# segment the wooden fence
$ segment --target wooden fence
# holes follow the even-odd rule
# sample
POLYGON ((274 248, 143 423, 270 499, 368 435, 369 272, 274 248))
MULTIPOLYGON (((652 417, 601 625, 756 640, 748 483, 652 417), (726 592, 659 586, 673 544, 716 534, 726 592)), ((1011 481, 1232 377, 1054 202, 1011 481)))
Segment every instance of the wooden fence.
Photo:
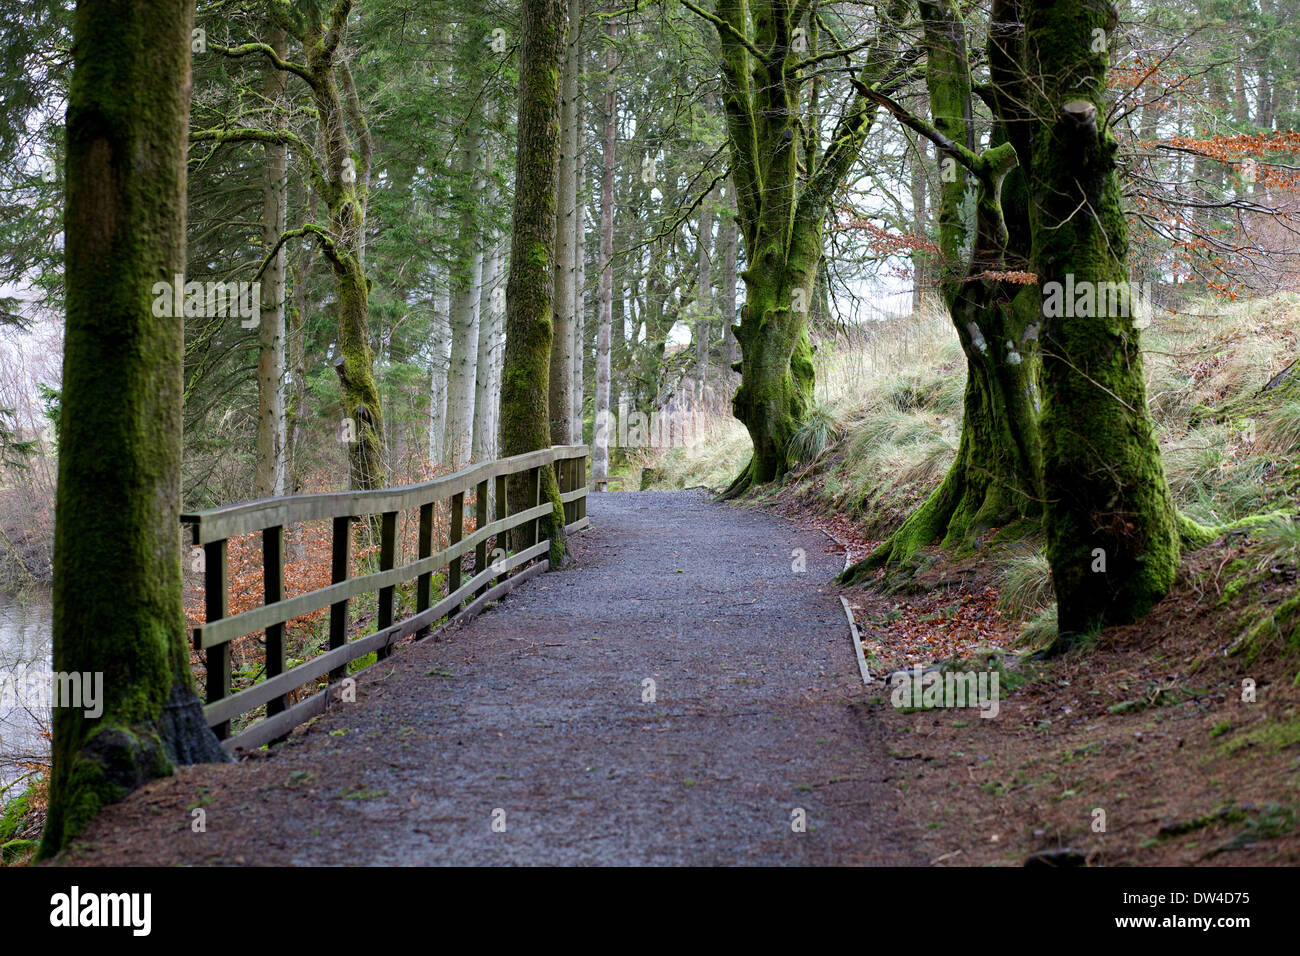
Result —
POLYGON ((552 507, 541 499, 541 468, 554 467, 564 504, 566 532, 586 528, 588 446, 558 446, 483 464, 423 483, 398 488, 289 496, 258 500, 180 516, 192 529, 194 545, 203 547, 205 624, 193 630, 194 647, 204 653, 207 667, 205 717, 228 750, 258 748, 326 710, 335 685, 346 676, 347 663, 372 652, 386 658, 393 644, 413 634, 426 635, 431 625, 446 616, 449 622, 469 617, 519 583, 548 568, 549 539, 540 539, 540 523, 552 507), (332 519, 332 584, 291 598, 284 598, 284 528, 303 522, 332 519), (264 605, 229 616, 227 541, 234 536, 262 532, 264 605), (286 670, 285 623, 328 606, 330 610, 328 650, 286 670), (231 694, 231 640, 258 632, 265 632, 265 680, 231 694), (377 516, 380 533, 379 570, 349 578, 353 520, 377 516), (348 640, 349 600, 370 591, 378 592, 376 632, 348 640), (403 511, 419 511, 418 556, 414 562, 396 568, 398 518, 403 511), (450 503, 451 522, 446 547, 433 552, 434 505, 444 500, 450 503), (416 612, 400 621, 393 621, 396 586, 416 580, 416 612), (287 693, 327 673, 330 686, 291 706, 287 693), (231 737, 231 720, 265 704, 267 716, 231 737), (507 478, 526 473, 528 491, 523 502, 507 502, 507 478), (464 525, 466 494, 474 488, 475 530, 466 537, 464 525), (433 573, 446 568, 447 595, 433 604, 433 573), (507 531, 523 527, 524 546, 509 554, 507 531), (462 557, 474 551, 473 575, 462 581, 462 557), (495 513, 489 521, 489 485, 494 482, 495 513), (488 541, 495 537, 497 560, 489 561, 488 541))

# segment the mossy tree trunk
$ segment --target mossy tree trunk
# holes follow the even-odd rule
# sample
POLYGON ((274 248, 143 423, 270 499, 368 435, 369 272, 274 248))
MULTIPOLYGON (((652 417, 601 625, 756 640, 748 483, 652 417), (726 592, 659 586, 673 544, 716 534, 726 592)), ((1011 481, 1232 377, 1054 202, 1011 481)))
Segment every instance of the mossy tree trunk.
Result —
MULTIPOLYGON (((816 71, 814 64, 848 53, 829 50, 810 55, 794 31, 806 29, 809 3, 786 4, 780 0, 720 0, 711 13, 686 0, 684 5, 714 25, 721 43, 724 102, 740 233, 746 252, 746 302, 734 334, 741 350, 741 383, 732 400, 734 414, 745 424, 753 443, 753 458, 725 492, 729 498, 744 493, 750 486, 780 478, 791 468, 790 441, 807 417, 812 402, 814 374, 808 316, 816 291, 827 203, 855 162, 876 115, 878 106, 861 91, 849 102, 824 150, 809 149, 808 125, 799 114, 803 86, 816 71)), ((902 1, 891 4, 857 79, 863 88, 891 90, 901 77, 906 56, 898 53, 899 36, 894 28, 904 9, 902 1)))
POLYGON ((102 714, 91 719, 80 706, 55 706, 50 803, 40 853, 56 854, 105 805, 179 764, 224 759, 224 754, 205 722, 192 686, 183 612, 179 521, 183 342, 182 317, 152 315, 153 284, 184 272, 186 135, 189 106, 192 4, 184 0, 82 1, 74 18, 74 65, 67 112, 66 325, 54 558, 53 667, 59 673, 102 676, 102 714))
POLYGON ((311 222, 284 232, 258 269, 259 277, 286 240, 310 235, 318 243, 333 273, 337 305, 337 354, 334 365, 340 381, 343 416, 352 421, 355 440, 349 444, 350 486, 360 489, 383 488, 387 482, 381 401, 375 378, 369 326, 370 282, 365 273, 365 228, 372 155, 371 137, 349 66, 340 51, 353 6, 352 0, 332 0, 328 9, 274 10, 278 25, 296 38, 307 55, 305 64, 284 59, 270 44, 253 42, 231 48, 209 43, 209 50, 233 58, 262 55, 270 65, 305 82, 312 93, 320 150, 314 149, 290 130, 282 128, 237 127, 194 131, 190 142, 253 142, 286 145, 305 163, 313 192, 326 206, 327 224, 311 222))
MULTIPOLYGON (((548 397, 553 328, 555 229, 557 203, 561 80, 566 32, 565 0, 523 0, 515 188, 510 265, 506 291, 506 343, 501 396, 502 455, 507 457, 551 446, 548 397)), ((564 514, 554 470, 543 467, 543 497, 553 505, 551 517, 543 522, 544 533, 551 541, 551 565, 556 568, 564 556, 564 514)), ((524 475, 511 481, 508 492, 512 510, 531 505, 531 489, 524 475)))
POLYGON ((334 364, 342 390, 344 415, 354 420, 356 440, 348 446, 351 487, 361 489, 382 488, 387 482, 381 401, 374 373, 374 359, 369 330, 369 282, 364 269, 366 212, 369 195, 372 147, 368 125, 364 117, 348 63, 338 54, 352 8, 352 0, 333 0, 328 23, 306 32, 302 38, 310 73, 315 79, 310 83, 324 143, 322 195, 328 210, 328 234, 317 233, 333 272, 338 299, 338 358, 334 364))
MULTIPOLYGON (((1128 308, 1045 309, 1042 330, 1044 405, 1041 425, 1046 499, 1047 549, 1058 600, 1058 621, 1062 647, 1099 626, 1127 622, 1144 613, 1167 592, 1174 579, 1180 551, 1176 519, 1146 401, 1139 336, 1128 308)), ((1119 22, 1113 6, 1093 0, 1025 0, 1026 62, 1034 66, 1035 110, 1040 120, 1033 139, 1030 183, 1034 267, 1043 291, 1072 277, 1075 288, 1099 292, 1112 282, 1128 290, 1127 232, 1115 162, 1116 141, 1106 120, 1106 38, 1119 22)))
POLYGON ((892 536, 840 577, 846 583, 855 583, 880 566, 906 563, 925 545, 959 546, 976 533, 1041 512, 1041 456, 1038 434, 1036 291, 1024 281, 1030 248, 1023 188, 1013 136, 1022 136, 1028 127, 1023 110, 1023 73, 1019 63, 1023 34, 1013 2, 998 2, 989 47, 994 124, 988 149, 976 153, 972 120, 974 101, 963 22, 953 0, 921 0, 927 58, 926 80, 933 126, 913 116, 883 95, 876 98, 907 127, 936 143, 940 164, 938 203, 940 286, 968 365, 962 427, 955 459, 941 484, 892 536), (973 216, 965 213, 970 185, 960 169, 968 170, 975 191, 973 216))

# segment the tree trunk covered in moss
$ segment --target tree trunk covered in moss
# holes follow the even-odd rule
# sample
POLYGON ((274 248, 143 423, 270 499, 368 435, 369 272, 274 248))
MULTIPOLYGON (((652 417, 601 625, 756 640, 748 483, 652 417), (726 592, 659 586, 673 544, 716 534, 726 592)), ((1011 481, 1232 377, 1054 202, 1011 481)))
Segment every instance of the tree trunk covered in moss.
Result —
POLYGON ((956 457, 941 485, 901 527, 865 559, 841 575, 850 584, 880 566, 907 563, 920 548, 938 541, 945 547, 957 547, 976 533, 1041 513, 1041 457, 1037 429, 1036 291, 1030 285, 1007 278, 1009 272, 1024 273, 1030 252, 1023 189, 1013 184, 1023 180, 1011 138, 1027 128, 1020 91, 1024 81, 1019 59, 1023 36, 1012 2, 998 3, 989 46, 994 123, 989 149, 977 154, 974 148, 972 86, 963 22, 952 0, 922 0, 921 9, 927 53, 926 82, 933 119, 931 127, 891 103, 887 106, 909 127, 936 141, 940 163, 938 203, 940 286, 968 364, 962 426, 956 457), (968 185, 962 168, 970 171, 975 191, 973 223, 965 213, 968 185))
POLYGON ((332 0, 327 10, 316 6, 302 11, 272 10, 278 25, 295 36, 306 53, 306 63, 287 62, 268 44, 253 42, 230 48, 209 42, 208 51, 233 58, 261 56, 278 69, 295 75, 310 87, 315 110, 317 146, 309 146, 296 132, 281 128, 243 127, 202 130, 191 133, 190 142, 287 144, 306 162, 313 195, 327 205, 327 226, 311 221, 282 235, 282 241, 308 235, 320 245, 334 275, 338 329, 335 368, 340 381, 343 418, 352 420, 355 439, 349 446, 349 471, 352 488, 368 489, 384 487, 386 480, 382 407, 374 375, 369 326, 369 282, 364 269, 366 208, 369 196, 372 150, 371 136, 348 64, 339 54, 353 6, 352 0, 332 0))
MULTIPOLYGON (((548 397, 553 327, 552 312, 555 283, 553 276, 561 88, 560 76, 564 55, 566 24, 563 0, 523 0, 515 188, 510 265, 506 293, 506 344, 501 397, 502 454, 506 457, 548 447, 551 443, 548 397)), ((554 470, 543 467, 543 496, 553 504, 552 514, 542 525, 550 540, 552 565, 557 567, 564 554, 564 514, 554 470)), ((531 506, 531 490, 525 476, 512 479, 508 492, 513 510, 531 506)))
POLYGON ((329 219, 328 235, 320 237, 333 273, 337 296, 339 356, 334 365, 341 385, 344 416, 353 419, 356 440, 348 446, 351 487, 361 489, 382 488, 387 482, 384 458, 383 413, 373 370, 374 360, 369 327, 369 282, 364 269, 366 211, 369 195, 372 150, 369 130, 361 109, 348 64, 338 56, 352 6, 351 0, 338 0, 331 8, 329 22, 301 37, 313 80, 311 88, 324 143, 324 164, 318 188, 326 203, 329 219))
POLYGON ((102 674, 103 712, 89 719, 81 707, 55 706, 49 807, 40 855, 57 853, 102 807, 179 764, 225 758, 206 723, 192 686, 183 612, 179 521, 183 339, 182 316, 153 316, 153 283, 170 282, 184 270, 186 134, 189 104, 192 4, 184 0, 82 1, 76 9, 73 71, 67 112, 66 325, 54 557, 53 664, 56 673, 102 674))
POLYGON ((1179 557, 1177 523, 1146 401, 1139 336, 1128 308, 1054 309, 1047 298, 1051 285, 1072 278, 1075 288, 1100 292, 1113 282, 1128 291, 1127 232, 1115 162, 1116 142, 1106 121, 1106 37, 1118 22, 1113 7, 1095 0, 1026 0, 1026 63, 1036 66, 1034 109, 1040 120, 1033 139, 1030 183, 1034 265, 1044 297, 1043 326, 1044 409, 1041 423, 1046 499, 1047 550, 1057 595, 1061 645, 1098 626, 1128 622, 1148 610, 1172 586, 1179 557))
POLYGON ((805 144, 807 127, 799 113, 808 53, 792 41, 809 8, 770 0, 719 0, 712 15, 690 2, 685 5, 714 24, 721 44, 724 103, 740 232, 746 253, 746 300, 735 335, 741 350, 741 383, 733 398, 733 412, 746 426, 753 444, 753 458, 724 494, 734 498, 755 484, 780 478, 791 468, 790 441, 806 419, 813 400, 814 373, 807 317, 815 295, 827 204, 858 156, 878 109, 866 89, 890 88, 901 74, 895 25, 905 8, 901 1, 891 4, 854 85, 859 90, 847 107, 819 158, 805 144), (813 157, 806 172, 798 168, 801 154, 813 157))

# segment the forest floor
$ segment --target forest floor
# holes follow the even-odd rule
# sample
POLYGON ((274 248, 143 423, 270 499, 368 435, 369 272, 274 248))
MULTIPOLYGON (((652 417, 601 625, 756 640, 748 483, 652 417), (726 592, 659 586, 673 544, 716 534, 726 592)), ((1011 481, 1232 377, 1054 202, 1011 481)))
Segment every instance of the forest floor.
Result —
POLYGON ((407 648, 358 675, 356 704, 340 703, 277 747, 236 763, 185 768, 107 809, 54 865, 299 864, 922 864, 933 860, 910 794, 898 785, 919 765, 890 755, 886 715, 873 708, 858 671, 848 624, 831 577, 841 568, 842 551, 818 530, 756 509, 717 504, 698 491, 592 495, 590 530, 572 538, 573 564, 529 583, 474 621, 407 648))
MULTIPOLYGON (((891 592, 878 581, 847 591, 874 681, 867 705, 883 730, 895 769, 890 775, 910 823, 923 834, 918 847, 929 863, 940 865, 1275 865, 1300 863, 1300 688, 1296 681, 1300 658, 1281 640, 1266 641, 1253 657, 1234 646, 1242 631, 1240 596, 1256 601, 1256 612, 1276 610, 1292 589, 1258 581, 1236 594, 1228 571, 1252 555, 1244 536, 1232 535, 1186 556, 1171 594, 1135 625, 1104 630, 1095 644, 1059 658, 1038 660, 1013 646, 1020 627, 1008 625, 997 610, 997 564, 978 552, 960 561, 942 555, 903 589, 891 592), (890 673, 937 664, 959 672, 987 667, 991 656, 1001 665, 1000 709, 990 720, 976 708, 897 708, 890 673), (1254 682, 1254 700, 1243 700, 1243 681, 1254 682)), ((808 501, 787 493, 769 502, 768 508, 841 540, 857 561, 871 549, 850 521, 805 507, 808 501)))

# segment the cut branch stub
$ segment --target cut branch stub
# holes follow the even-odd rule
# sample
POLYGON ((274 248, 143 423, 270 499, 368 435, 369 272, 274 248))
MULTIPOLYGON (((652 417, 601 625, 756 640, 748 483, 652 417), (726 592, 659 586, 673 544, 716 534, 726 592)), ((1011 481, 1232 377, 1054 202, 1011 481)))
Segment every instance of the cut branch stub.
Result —
POLYGON ((1085 100, 1075 100, 1064 104, 1063 113, 1066 119, 1070 120, 1080 127, 1095 125, 1096 107, 1092 102, 1085 100))

